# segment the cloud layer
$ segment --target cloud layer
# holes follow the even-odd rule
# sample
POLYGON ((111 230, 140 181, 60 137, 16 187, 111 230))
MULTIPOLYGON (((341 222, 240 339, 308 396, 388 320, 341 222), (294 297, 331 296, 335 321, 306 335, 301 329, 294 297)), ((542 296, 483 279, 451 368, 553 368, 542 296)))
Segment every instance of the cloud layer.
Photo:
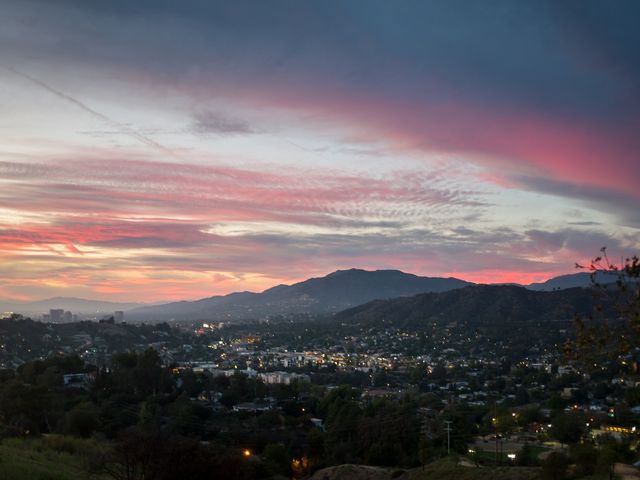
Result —
POLYGON ((640 186, 640 92, 639 31, 633 22, 640 10, 636 1, 622 1, 609 5, 596 1, 522 3, 507 1, 472 4, 462 1, 342 2, 165 2, 7 1, 0 21, 0 103, 5 111, 0 121, 0 297, 31 297, 65 294, 132 300, 192 298, 236 290, 255 289, 348 267, 395 268, 430 275, 454 274, 477 281, 531 281, 570 271, 573 264, 595 255, 603 244, 622 254, 638 250, 640 186))

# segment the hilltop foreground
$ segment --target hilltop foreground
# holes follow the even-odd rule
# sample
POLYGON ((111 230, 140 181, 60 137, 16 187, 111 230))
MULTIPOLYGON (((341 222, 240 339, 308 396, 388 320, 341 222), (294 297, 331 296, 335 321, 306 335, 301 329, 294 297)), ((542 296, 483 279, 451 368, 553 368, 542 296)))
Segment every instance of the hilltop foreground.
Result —
POLYGON ((541 478, 541 469, 534 467, 476 467, 457 465, 452 459, 443 459, 427 465, 423 468, 416 468, 407 470, 359 465, 341 465, 322 469, 317 471, 311 476, 309 480, 428 480, 448 480, 452 479, 459 480, 537 480, 541 478))

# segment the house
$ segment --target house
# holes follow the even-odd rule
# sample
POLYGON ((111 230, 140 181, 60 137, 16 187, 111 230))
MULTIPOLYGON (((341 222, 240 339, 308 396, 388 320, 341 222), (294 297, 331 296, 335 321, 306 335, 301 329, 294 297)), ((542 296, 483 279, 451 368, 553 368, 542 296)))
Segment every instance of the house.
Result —
POLYGON ((67 374, 63 375, 63 386, 69 388, 73 388, 88 389, 95 379, 95 375, 91 373, 76 373, 72 374, 67 374))

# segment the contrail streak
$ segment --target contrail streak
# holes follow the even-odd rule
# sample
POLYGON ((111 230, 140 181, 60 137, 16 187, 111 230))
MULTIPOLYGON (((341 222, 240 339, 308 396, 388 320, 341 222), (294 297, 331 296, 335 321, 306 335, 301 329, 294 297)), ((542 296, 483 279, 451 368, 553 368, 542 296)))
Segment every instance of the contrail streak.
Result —
POLYGON ((179 160, 178 155, 170 149, 164 146, 152 139, 125 125, 123 125, 107 116, 95 110, 73 97, 54 88, 42 81, 25 73, 10 67, 3 67, 17 75, 22 77, 37 85, 56 96, 66 101, 75 105, 81 109, 108 124, 113 128, 124 134, 129 136, 148 146, 171 156, 179 160))

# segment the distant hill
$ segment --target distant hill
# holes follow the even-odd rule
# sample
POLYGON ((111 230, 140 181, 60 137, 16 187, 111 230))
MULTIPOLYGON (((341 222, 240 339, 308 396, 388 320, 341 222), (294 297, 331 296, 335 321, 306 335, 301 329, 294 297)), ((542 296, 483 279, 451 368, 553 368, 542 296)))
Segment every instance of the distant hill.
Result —
POLYGON ((344 323, 392 324, 399 327, 412 327, 430 322, 462 322, 472 325, 487 325, 502 326, 507 329, 515 324, 536 321, 541 322, 572 319, 576 313, 584 315, 591 311, 596 299, 593 290, 580 288, 551 291, 533 291, 520 286, 502 285, 478 285, 445 292, 420 294, 412 297, 373 301, 335 314, 335 319, 344 323))
MULTIPOLYGON (((549 279, 544 282, 526 285, 526 288, 539 291, 546 291, 579 287, 590 287, 593 285, 590 272, 579 272, 579 273, 563 275, 549 279)), ((596 276, 596 280, 600 283, 604 284, 615 283, 617 279, 617 275, 613 274, 607 274, 600 272, 596 276)))
MULTIPOLYGON (((324 277, 310 279, 291 285, 278 285, 260 293, 250 292, 239 292, 192 301, 182 301, 163 304, 147 305, 129 302, 112 302, 66 297, 57 297, 44 300, 25 302, 0 300, 0 312, 11 311, 28 315, 39 315, 53 308, 59 308, 86 315, 107 315, 119 310, 127 312, 127 319, 143 321, 190 320, 232 320, 261 318, 267 315, 333 313, 378 299, 412 296, 421 293, 450 291, 475 284, 456 278, 423 277, 394 270, 383 270, 369 271, 358 269, 336 271, 324 277)), ((582 272, 553 278, 543 282, 524 285, 527 290, 548 291, 591 286, 589 273, 582 272)), ((612 275, 605 281, 599 278, 602 283, 614 282, 616 278, 612 275)))
POLYGON ((178 320, 229 320, 259 318, 270 315, 305 313, 324 313, 335 312, 376 299, 385 299, 412 295, 425 292, 441 292, 463 287, 472 284, 456 278, 440 278, 422 277, 395 270, 385 270, 369 271, 357 269, 335 271, 324 277, 311 279, 291 285, 279 285, 259 293, 243 292, 211 297, 195 301, 184 301, 133 309, 126 314, 128 319, 137 320, 156 321, 173 319, 178 320))
POLYGON ((123 311, 142 306, 142 303, 124 302, 114 302, 102 301, 68 297, 56 297, 48 299, 28 302, 12 301, 6 301, 0 300, 0 312, 5 312, 10 311, 27 315, 38 315, 44 313, 48 313, 49 309, 62 309, 85 315, 96 314, 96 315, 111 314, 115 311, 123 311))

